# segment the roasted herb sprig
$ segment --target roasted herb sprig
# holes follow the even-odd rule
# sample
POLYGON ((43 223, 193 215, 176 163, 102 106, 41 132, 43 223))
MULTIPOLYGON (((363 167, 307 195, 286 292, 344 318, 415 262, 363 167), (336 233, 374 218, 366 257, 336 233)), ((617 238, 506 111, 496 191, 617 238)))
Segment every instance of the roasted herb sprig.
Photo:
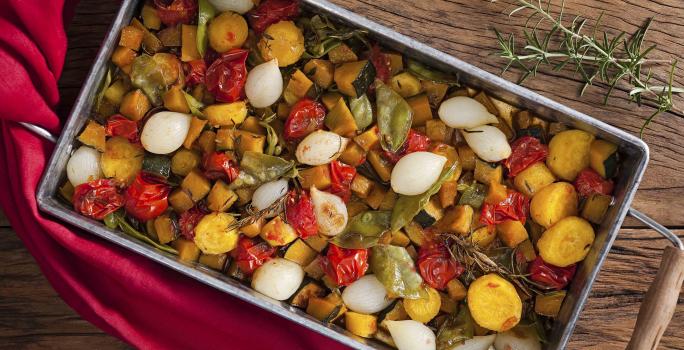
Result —
POLYGON ((558 71, 568 66, 581 76, 584 83, 580 93, 581 96, 588 86, 601 82, 608 85, 604 100, 605 104, 617 87, 624 82, 629 85, 628 97, 631 102, 653 106, 656 110, 647 118, 640 131, 642 137, 645 128, 659 113, 672 112, 679 115, 683 113, 674 103, 673 95, 684 92, 684 87, 673 87, 673 79, 678 60, 657 60, 648 58, 649 53, 655 49, 656 45, 646 46, 644 40, 652 22, 652 18, 629 37, 624 31, 614 37, 600 30, 601 15, 596 21, 591 31, 586 31, 588 20, 576 15, 569 22, 565 20, 564 1, 561 1, 558 12, 553 14, 551 0, 544 3, 540 0, 516 0, 520 6, 510 12, 510 16, 524 12, 529 12, 524 32, 525 43, 522 49, 518 48, 513 33, 506 36, 494 28, 500 48, 499 56, 508 60, 503 72, 512 67, 520 68, 523 73, 518 82, 521 83, 529 77, 536 75, 540 65, 551 65, 553 70, 558 71), (644 66, 653 64, 669 64, 669 77, 664 85, 656 85, 653 71, 644 66), (540 28, 543 23, 550 24, 551 28, 547 30, 540 28), (535 26, 529 26, 535 21, 535 26))

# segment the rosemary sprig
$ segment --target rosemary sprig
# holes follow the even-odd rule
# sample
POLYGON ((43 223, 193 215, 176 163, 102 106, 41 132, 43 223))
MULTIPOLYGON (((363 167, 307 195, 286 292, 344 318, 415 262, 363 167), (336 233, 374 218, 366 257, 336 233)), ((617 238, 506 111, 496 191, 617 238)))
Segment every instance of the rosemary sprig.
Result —
POLYGON ((228 230, 238 229, 238 228, 250 225, 267 216, 268 215, 279 215, 285 211, 285 204, 289 195, 284 195, 273 203, 268 207, 261 210, 256 210, 250 203, 245 209, 246 216, 243 217, 229 225, 228 230))
POLYGON ((581 76, 584 83, 580 95, 584 93, 587 87, 599 81, 608 86, 604 101, 605 105, 618 85, 625 82, 630 85, 628 95, 629 101, 652 106, 657 110, 647 118, 640 131, 642 137, 644 130, 657 115, 667 112, 684 113, 674 105, 673 94, 684 93, 684 87, 673 87, 673 79, 678 60, 658 60, 647 58, 656 45, 645 47, 644 40, 652 21, 652 17, 640 28, 629 37, 624 31, 615 36, 610 36, 606 31, 599 31, 602 15, 598 17, 591 33, 586 29, 588 20, 576 15, 569 22, 564 19, 565 1, 561 1, 559 11, 555 14, 551 12, 552 0, 547 0, 544 5, 541 0, 515 0, 520 6, 510 12, 510 16, 523 11, 529 12, 524 32, 525 45, 521 50, 516 47, 516 41, 513 34, 505 36, 494 28, 501 51, 498 55, 508 61, 503 69, 502 74, 512 67, 520 68, 523 73, 518 83, 522 83, 531 76, 536 76, 541 65, 550 65, 555 72, 568 66, 581 76), (670 65, 669 78, 665 85, 656 85, 651 83, 655 74, 650 68, 644 71, 645 65, 666 64, 670 65), (552 27, 547 30, 539 29, 542 23, 549 23, 552 27), (534 26, 528 25, 533 21, 537 21, 534 26))

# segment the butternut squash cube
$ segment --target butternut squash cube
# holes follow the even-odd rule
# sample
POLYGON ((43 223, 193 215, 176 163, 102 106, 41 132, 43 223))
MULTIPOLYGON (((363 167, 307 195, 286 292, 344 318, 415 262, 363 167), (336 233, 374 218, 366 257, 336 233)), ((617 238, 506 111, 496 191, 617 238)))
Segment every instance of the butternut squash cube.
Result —
POLYGON ((445 211, 444 217, 437 223, 438 227, 443 231, 456 233, 460 235, 465 235, 469 234, 472 226, 474 211, 472 207, 468 205, 457 205, 457 206, 449 208, 445 211))
POLYGON ((333 63, 327 60, 317 59, 311 59, 304 67, 304 71, 307 75, 311 77, 315 83, 317 85, 324 89, 329 88, 333 81, 334 67, 333 63))
POLYGON ((180 86, 174 85, 163 95, 163 99, 164 107, 169 110, 174 112, 185 113, 190 113, 190 109, 184 94, 180 86))
POLYGON ((497 183, 501 183, 503 179, 503 170, 501 165, 492 166, 492 164, 483 161, 478 158, 475 163, 474 178, 479 182, 484 184, 497 183))
POLYGON ((338 159, 342 162, 352 166, 357 167, 362 164, 366 159, 366 152, 359 145, 354 142, 349 142, 345 149, 340 155, 338 159))
POLYGON ((240 227, 238 231, 242 234, 248 237, 253 238, 259 235, 261 231, 261 230, 265 223, 265 219, 262 217, 250 224, 240 227))
POLYGON ((181 188, 178 188, 171 193, 168 198, 170 204, 176 213, 182 213, 192 208, 195 204, 190 194, 186 191, 181 188))
POLYGON ((242 123, 247 116, 247 106, 245 101, 237 101, 239 102, 216 104, 206 107, 203 111, 208 120, 210 125, 214 127, 227 126, 233 126, 242 123))
POLYGON ((119 108, 119 112, 123 115, 132 120, 137 121, 141 120, 149 110, 151 106, 150 102, 146 95, 139 89, 137 89, 128 93, 123 97, 122 102, 119 108))
POLYGON ((299 171, 300 178, 300 183, 304 189, 310 189, 311 187, 315 187, 320 190, 324 190, 330 187, 331 183, 331 179, 329 167, 327 164, 325 164, 299 171))
POLYGON ((304 97, 305 97, 313 85, 313 83, 301 70, 297 69, 292 75, 283 93, 283 97, 287 104, 291 106, 304 97))
POLYGON ((285 259, 295 262, 304 267, 308 265, 315 259, 319 252, 313 249, 302 240, 301 239, 297 239, 289 246, 284 256, 285 259))
POLYGON ((546 186, 552 184, 556 179, 552 172, 548 168, 544 162, 538 162, 531 165, 518 174, 514 179, 514 184, 516 189, 527 196, 532 197, 540 190, 546 186))
POLYGON ((391 88, 403 97, 405 98, 414 96, 419 94, 422 90, 422 86, 419 79, 412 74, 408 72, 404 72, 397 75, 391 78, 390 83, 391 88))
POLYGON ((266 241, 270 245, 274 247, 287 245, 297 239, 298 237, 297 233, 293 227, 283 221, 280 216, 277 216, 263 226, 259 236, 266 241))
POLYGON ((209 180, 197 169, 193 169, 182 181, 180 187, 187 192, 190 196, 193 202, 197 202, 206 196, 210 192, 211 188, 211 184, 209 180))
POLYGON ((511 248, 515 248, 519 244, 529 238, 527 231, 524 226, 520 221, 514 220, 506 220, 496 226, 499 237, 505 245, 511 248))
POLYGON ((344 137, 350 137, 354 136, 358 128, 355 120, 344 99, 340 99, 336 105, 329 111, 325 118, 325 126, 333 132, 344 137))
POLYGON ((359 145, 364 151, 368 152, 372 149, 379 145, 379 138, 378 131, 377 127, 373 127, 364 132, 357 136, 353 139, 355 143, 359 145))
POLYGON ((200 136, 204 128, 207 123, 207 120, 198 118, 197 116, 193 116, 191 122, 189 130, 184 141, 183 146, 187 149, 191 149, 194 143, 200 136))
POLYGON ((432 111, 428 97, 424 94, 410 98, 407 101, 414 113, 412 123, 412 127, 416 127, 425 126, 427 121, 432 120, 433 116, 432 111))
POLYGON ((207 206, 210 210, 218 212, 224 212, 228 210, 238 199, 237 194, 229 188, 228 184, 220 180, 218 180, 214 185, 209 193, 207 197, 207 206))
POLYGON ((150 5, 147 4, 142 7, 141 13, 141 17, 143 21, 145 27, 151 29, 155 30, 159 30, 161 26, 161 20, 158 15, 156 9, 150 5))
POLYGON ((136 27, 128 25, 122 28, 119 42, 119 46, 122 46, 130 49, 136 51, 140 48, 143 38, 144 32, 136 27))
POLYGON ((172 242, 172 246, 178 251, 178 258, 182 261, 190 262, 194 262, 198 260, 201 252, 197 245, 192 241, 188 240, 184 238, 180 238, 172 242))
POLYGON ((340 98, 342 98, 341 94, 337 92, 327 92, 321 96, 321 102, 323 103, 327 110, 331 110, 338 102, 340 98))
POLYGON ((353 194, 362 199, 367 198, 373 188, 374 184, 371 180, 360 174, 357 174, 352 181, 350 187, 353 194))
POLYGON ((125 67, 129 67, 127 74, 130 72, 130 66, 133 62, 136 56, 136 52, 128 47, 120 46, 113 51, 111 59, 115 65, 123 70, 125 67))
POLYGON ((78 140, 84 144, 93 147, 99 151, 104 153, 106 145, 105 127, 93 120, 89 120, 88 123, 82 133, 79 135, 78 140))

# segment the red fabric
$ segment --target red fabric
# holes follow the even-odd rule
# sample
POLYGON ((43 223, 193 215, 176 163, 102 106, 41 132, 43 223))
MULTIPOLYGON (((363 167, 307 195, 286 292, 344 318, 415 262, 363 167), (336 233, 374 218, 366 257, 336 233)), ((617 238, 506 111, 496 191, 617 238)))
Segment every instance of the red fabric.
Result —
POLYGON ((166 348, 299 349, 341 349, 346 347, 295 324, 208 287, 162 266, 88 234, 63 225, 58 221, 39 212, 35 200, 35 190, 53 146, 20 126, 15 121, 31 122, 57 133, 62 122, 52 110, 59 100, 57 82, 62 70, 66 47, 63 18, 69 18, 75 4, 61 0, 46 1, 34 0, 5 0, 0 3, 0 170, 0 202, 13 227, 35 259, 46 277, 62 298, 84 318, 106 331, 139 348, 166 348))

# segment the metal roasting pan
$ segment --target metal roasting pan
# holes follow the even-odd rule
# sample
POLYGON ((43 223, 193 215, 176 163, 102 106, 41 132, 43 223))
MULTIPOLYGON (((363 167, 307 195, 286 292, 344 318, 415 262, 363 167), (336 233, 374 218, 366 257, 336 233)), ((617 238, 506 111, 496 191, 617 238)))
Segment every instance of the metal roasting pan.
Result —
MULTIPOLYGON (((367 29, 373 38, 384 45, 441 70, 457 74, 462 83, 477 88, 514 105, 527 109, 549 120, 562 122, 573 128, 584 130, 618 145, 622 161, 620 174, 616 180, 615 201, 597 232, 593 247, 584 262, 580 265, 552 331, 547 349, 563 349, 567 344, 596 277, 628 212, 633 211, 636 216, 677 244, 677 237, 648 218, 629 208, 642 178, 649 159, 649 148, 643 141, 621 130, 541 96, 523 87, 514 84, 342 8, 324 0, 302 0, 305 11, 329 15, 332 19, 356 27, 367 29)), ((75 137, 89 118, 94 99, 106 73, 109 57, 117 46, 120 29, 128 24, 144 1, 140 0, 123 0, 121 7, 106 37, 62 131, 38 189, 37 200, 41 210, 75 226, 144 256, 199 281, 301 325, 356 349, 388 349, 386 345, 374 340, 364 340, 354 336, 339 326, 321 323, 297 308, 264 296, 228 276, 197 264, 179 261, 175 256, 158 250, 123 233, 109 229, 100 222, 92 220, 78 214, 57 199, 58 188, 65 177, 66 163, 76 144, 75 137)), ((24 125, 49 140, 50 135, 34 125, 24 125)))

